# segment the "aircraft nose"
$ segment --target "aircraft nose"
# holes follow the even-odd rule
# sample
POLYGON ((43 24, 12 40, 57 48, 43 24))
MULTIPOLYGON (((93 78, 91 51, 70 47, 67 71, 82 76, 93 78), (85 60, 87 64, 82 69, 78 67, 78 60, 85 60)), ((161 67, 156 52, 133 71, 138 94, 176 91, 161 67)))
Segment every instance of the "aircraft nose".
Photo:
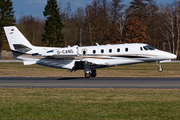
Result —
POLYGON ((177 55, 173 54, 172 57, 174 59, 178 58, 177 57, 177 55))
POLYGON ((178 57, 174 54, 171 54, 167 56, 171 59, 176 59, 178 57))

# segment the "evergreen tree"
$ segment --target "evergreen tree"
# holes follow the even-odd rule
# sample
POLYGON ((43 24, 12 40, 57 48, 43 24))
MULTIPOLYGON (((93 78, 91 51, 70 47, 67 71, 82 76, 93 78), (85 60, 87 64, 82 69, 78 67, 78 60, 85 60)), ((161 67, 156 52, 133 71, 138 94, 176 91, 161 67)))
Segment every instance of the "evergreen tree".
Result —
POLYGON ((5 40, 5 34, 3 28, 5 26, 10 26, 15 24, 15 21, 13 7, 12 8, 13 4, 11 0, 0 0, 0 58, 1 60, 1 55, 2 47, 4 43, 4 42, 8 42, 6 41, 5 40))
POLYGON ((139 18, 137 19, 144 23, 144 21, 145 23, 148 16, 147 11, 146 7, 147 9, 147 4, 146 0, 133 0, 130 2, 130 6, 126 9, 127 19, 134 18, 139 18))
POLYGON ((47 46, 61 46, 61 45, 63 42, 64 36, 61 32, 61 31, 64 26, 64 24, 62 22, 59 11, 58 5, 56 0, 47 0, 47 3, 45 7, 45 11, 43 11, 44 16, 47 18, 44 29, 45 29, 45 34, 42 35, 43 39, 42 39, 44 43, 46 43, 47 46))

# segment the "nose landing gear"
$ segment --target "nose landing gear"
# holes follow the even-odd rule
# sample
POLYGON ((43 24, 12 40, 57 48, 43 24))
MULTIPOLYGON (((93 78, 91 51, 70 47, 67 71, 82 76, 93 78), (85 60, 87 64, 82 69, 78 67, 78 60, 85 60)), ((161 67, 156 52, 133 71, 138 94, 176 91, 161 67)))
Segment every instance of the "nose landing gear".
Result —
POLYGON ((155 63, 159 66, 158 71, 161 72, 163 71, 163 68, 161 66, 160 61, 158 61, 155 63))
POLYGON ((159 72, 162 72, 163 70, 162 66, 161 68, 160 66, 158 69, 159 72))

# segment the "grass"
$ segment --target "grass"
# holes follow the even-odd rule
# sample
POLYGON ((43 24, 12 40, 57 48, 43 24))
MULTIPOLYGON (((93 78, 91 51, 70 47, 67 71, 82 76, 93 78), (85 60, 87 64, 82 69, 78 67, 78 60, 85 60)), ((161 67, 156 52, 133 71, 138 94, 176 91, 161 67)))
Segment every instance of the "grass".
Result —
MULTIPOLYGON (((129 65, 114 67, 106 68, 97 70, 97 77, 180 77, 180 63, 166 63, 162 64, 164 71, 160 73, 160 72, 157 71, 158 66, 154 63, 145 63, 141 64, 129 65)), ((64 69, 60 69, 47 67, 36 65, 24 66, 23 63, 0 63, 0 76, 31 76, 50 77, 84 77, 84 71, 80 70, 71 73, 64 69)))
MULTIPOLYGON (((37 120, 41 119, 58 120, 60 119, 65 120, 133 120, 170 120, 178 120, 180 117, 180 89, 63 89, 59 88, 55 89, 35 88, 0 88, 0 120, 20 120, 24 119, 29 120, 37 120)), ((129 65, 109 68, 103 69, 98 70, 98 77, 138 77, 136 76, 145 77, 180 77, 180 63, 172 63, 162 64, 164 70, 161 74, 157 70, 157 66, 152 63, 143 63, 145 64, 129 65)), ((67 70, 51 68, 37 65, 25 66, 21 63, 0 63, 0 76, 33 76, 56 77, 84 77, 83 71, 79 71, 71 73, 67 72, 67 70)))
POLYGON ((1 120, 7 120, 36 119, 49 119, 78 120, 117 120, 122 119, 135 120, 150 120, 154 119, 171 120, 175 120, 180 118, 180 89, 51 89, 29 88, 0 88, 0 116, 1 120))

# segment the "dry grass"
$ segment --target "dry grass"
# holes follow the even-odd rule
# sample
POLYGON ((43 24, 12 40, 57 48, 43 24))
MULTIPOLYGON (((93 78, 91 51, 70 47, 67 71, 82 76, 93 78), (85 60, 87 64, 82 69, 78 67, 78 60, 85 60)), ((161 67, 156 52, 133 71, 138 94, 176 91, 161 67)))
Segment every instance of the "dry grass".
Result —
MULTIPOLYGON (((158 66, 154 63, 142 63, 144 64, 129 65, 114 67, 102 69, 98 69, 97 72, 97 77, 180 77, 180 63, 172 63, 162 64, 164 71, 160 73, 160 72, 157 71, 158 66)), ((24 66, 23 63, 0 63, 0 76, 31 76, 50 77, 84 77, 84 72, 81 70, 74 72, 68 72, 68 70, 64 69, 60 69, 47 67, 36 65, 24 66)))

